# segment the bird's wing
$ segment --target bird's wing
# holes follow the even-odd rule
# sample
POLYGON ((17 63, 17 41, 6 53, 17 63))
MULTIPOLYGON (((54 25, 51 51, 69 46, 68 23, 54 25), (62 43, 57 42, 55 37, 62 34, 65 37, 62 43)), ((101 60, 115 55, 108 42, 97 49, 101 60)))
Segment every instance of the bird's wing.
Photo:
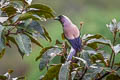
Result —
POLYGON ((80 51, 82 46, 82 44, 81 46, 82 42, 79 36, 78 38, 72 39, 67 39, 71 45, 74 49, 80 51))

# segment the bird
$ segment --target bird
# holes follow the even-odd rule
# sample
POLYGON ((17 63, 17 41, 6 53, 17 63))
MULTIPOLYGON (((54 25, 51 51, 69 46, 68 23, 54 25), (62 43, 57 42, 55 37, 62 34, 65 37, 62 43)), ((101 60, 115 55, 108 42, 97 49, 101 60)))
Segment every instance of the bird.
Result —
POLYGON ((63 28, 63 32, 65 37, 71 45, 71 47, 69 55, 67 57, 67 61, 73 60, 72 59, 72 57, 77 55, 77 52, 80 51, 81 51, 82 47, 82 41, 80 37, 80 31, 76 25, 66 16, 65 15, 61 15, 55 18, 55 20, 57 20, 61 23, 63 28))

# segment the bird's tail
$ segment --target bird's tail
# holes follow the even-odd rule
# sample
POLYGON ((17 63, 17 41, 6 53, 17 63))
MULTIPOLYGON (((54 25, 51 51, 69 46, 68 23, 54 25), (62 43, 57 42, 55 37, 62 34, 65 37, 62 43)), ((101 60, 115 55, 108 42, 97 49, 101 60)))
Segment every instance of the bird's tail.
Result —
POLYGON ((72 57, 76 55, 77 51, 73 48, 71 47, 70 53, 69 54, 67 58, 67 61, 72 60, 72 57))

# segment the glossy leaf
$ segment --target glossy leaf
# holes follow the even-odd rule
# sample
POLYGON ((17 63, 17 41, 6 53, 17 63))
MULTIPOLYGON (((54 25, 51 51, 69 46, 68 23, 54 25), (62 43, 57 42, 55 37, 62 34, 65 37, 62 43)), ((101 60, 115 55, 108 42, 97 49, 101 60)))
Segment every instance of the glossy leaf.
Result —
POLYGON ((66 62, 64 65, 63 63, 60 69, 59 76, 59 80, 68 80, 68 76, 70 64, 70 62, 66 62))
POLYGON ((83 34, 82 40, 89 40, 94 38, 98 39, 104 37, 102 35, 98 34, 93 34, 95 35, 91 34, 85 34, 84 36, 83 34))
POLYGON ((57 65, 50 67, 45 75, 42 79, 43 80, 49 80, 47 79, 52 80, 54 79, 54 78, 58 76, 60 68, 61 68, 61 64, 57 64, 57 65))
POLYGON ((4 56, 5 52, 5 49, 3 49, 0 53, 0 59, 4 56))
POLYGON ((34 15, 38 15, 39 17, 43 17, 47 19, 52 18, 54 18, 54 15, 50 12, 42 10, 31 10, 27 12, 34 15))
POLYGON ((39 66, 40 71, 41 70, 43 70, 50 61, 62 51, 58 48, 50 48, 50 49, 46 48, 46 49, 41 51, 45 52, 44 53, 40 54, 41 55, 36 58, 37 61, 40 57, 41 58, 39 66), (47 51, 46 50, 47 49, 47 51))
POLYGON ((108 46, 112 47, 112 44, 110 40, 102 39, 103 38, 99 39, 94 39, 88 40, 86 44, 96 43, 108 45, 108 46))
POLYGON ((33 8, 38 9, 42 11, 42 10, 45 11, 50 12, 54 12, 51 8, 45 5, 41 4, 33 4, 27 7, 29 8, 33 8))
POLYGON ((25 54, 29 55, 32 51, 31 45, 31 41, 29 37, 27 35, 23 34, 18 34, 17 36, 16 34, 15 40, 18 46, 20 51, 21 51, 23 57, 24 53, 25 54))
POLYGON ((39 18, 35 16, 33 15, 35 14, 29 13, 23 13, 25 14, 21 14, 21 17, 20 15, 19 20, 27 20, 28 19, 39 20, 39 18))

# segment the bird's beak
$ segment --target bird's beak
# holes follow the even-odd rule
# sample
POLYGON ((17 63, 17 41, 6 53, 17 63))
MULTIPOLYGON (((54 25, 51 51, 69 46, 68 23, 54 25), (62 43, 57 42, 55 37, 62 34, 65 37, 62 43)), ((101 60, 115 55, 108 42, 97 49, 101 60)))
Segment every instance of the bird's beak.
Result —
POLYGON ((59 17, 55 17, 54 20, 60 20, 60 18, 59 17))

